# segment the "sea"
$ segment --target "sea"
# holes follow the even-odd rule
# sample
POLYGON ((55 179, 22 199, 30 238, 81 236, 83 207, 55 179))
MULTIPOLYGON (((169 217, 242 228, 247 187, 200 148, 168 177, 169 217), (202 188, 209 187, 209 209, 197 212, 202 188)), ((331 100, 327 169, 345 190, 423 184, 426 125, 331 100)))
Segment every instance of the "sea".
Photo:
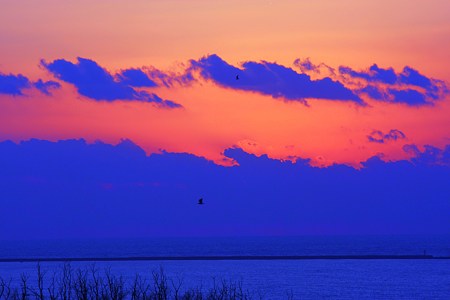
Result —
MULTIPOLYGON (((245 290, 256 299, 450 299, 450 235, 415 235, 375 236, 310 236, 288 237, 222 237, 111 239, 89 240, 56 240, 0 241, 0 278, 11 281, 11 285, 20 285, 21 276, 26 275, 30 282, 35 282, 37 278, 36 272, 37 260, 53 258, 101 258, 215 256, 314 256, 405 255, 432 255, 432 259, 302 259, 256 260, 252 259, 226 260, 162 260, 78 261, 73 261, 69 263, 73 270, 89 268, 93 266, 99 270, 104 270, 123 277, 126 282, 131 282, 138 274, 150 280, 153 272, 163 270, 167 277, 182 284, 183 288, 199 287, 207 288, 220 281, 240 282, 245 290), (36 261, 19 262, 22 259, 35 259, 36 261)), ((60 272, 65 262, 60 261, 42 261, 40 265, 45 275, 60 272)))

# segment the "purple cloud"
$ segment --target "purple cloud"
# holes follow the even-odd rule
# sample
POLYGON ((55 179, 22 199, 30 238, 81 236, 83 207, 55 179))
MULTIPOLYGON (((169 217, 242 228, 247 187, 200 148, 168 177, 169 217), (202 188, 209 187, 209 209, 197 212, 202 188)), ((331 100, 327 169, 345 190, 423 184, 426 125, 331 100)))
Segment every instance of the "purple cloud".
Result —
POLYGON ((141 70, 139 69, 127 69, 118 74, 117 77, 118 77, 120 82, 133 87, 154 87, 158 85, 148 77, 148 75, 141 70))
POLYGON ((324 77, 329 76, 330 78, 334 78, 336 74, 334 68, 331 67, 324 63, 316 64, 312 63, 310 59, 306 58, 307 59, 296 59, 294 62, 294 66, 296 66, 302 73, 309 74, 320 75, 324 77))
POLYGON ((374 130, 371 134, 367 136, 369 141, 372 142, 378 143, 382 143, 404 139, 406 138, 406 136, 402 131, 395 129, 391 129, 388 133, 384 134, 382 131, 378 130, 374 130))
POLYGON ((45 82, 41 79, 40 78, 37 82, 33 83, 34 87, 36 88, 43 93, 47 95, 51 95, 50 90, 56 89, 61 87, 61 86, 58 82, 52 81, 45 81, 45 82))
POLYGON ((315 72, 319 72, 320 70, 319 71, 320 66, 318 65, 313 64, 309 58, 303 59, 305 60, 298 59, 294 61, 294 65, 296 65, 303 73, 307 73, 311 71, 315 72))
POLYGON ((359 93, 365 93, 371 98, 376 100, 394 103, 401 103, 406 104, 412 106, 429 105, 433 105, 432 99, 425 94, 420 92, 416 90, 410 89, 400 90, 389 88, 385 89, 372 85, 367 85, 367 86, 359 90, 359 93))
POLYGON ((118 80, 106 70, 92 60, 78 57, 76 64, 63 59, 59 59, 49 63, 42 61, 42 65, 55 76, 59 79, 72 84, 76 86, 78 92, 82 95, 95 100, 111 101, 118 100, 133 100, 154 103, 161 107, 172 108, 182 107, 181 105, 169 100, 165 100, 154 94, 143 91, 138 91, 132 87, 150 83, 149 78, 146 82, 144 75, 138 71, 126 71, 118 74, 119 80, 118 80))
POLYGON ((183 73, 165 72, 157 69, 153 67, 147 67, 146 70, 149 77, 153 80, 169 88, 175 85, 186 86, 190 84, 196 80, 191 72, 191 68, 187 68, 183 73))
POLYGON ((379 82, 389 84, 393 84, 397 82, 397 75, 393 69, 391 68, 386 69, 380 68, 375 64, 370 67, 368 71, 355 71, 349 67, 341 66, 339 67, 339 71, 341 74, 348 75, 351 77, 360 78, 364 79, 370 82, 379 82))
POLYGON ((23 90, 34 87, 44 94, 50 95, 50 90, 59 88, 60 84, 54 81, 44 81, 41 79, 35 82, 31 82, 28 78, 21 74, 16 75, 10 74, 7 75, 0 73, 0 94, 6 94, 18 96, 23 96, 23 90))
POLYGON ((200 71, 201 76, 206 79, 212 80, 220 85, 229 88, 257 92, 277 98, 281 97, 287 100, 294 100, 306 103, 305 98, 314 98, 345 101, 352 101, 362 105, 364 104, 360 98, 342 84, 327 77, 319 80, 312 80, 307 74, 299 74, 292 69, 275 63, 263 62, 246 62, 242 65, 242 69, 232 66, 218 56, 214 54, 195 61, 191 61, 192 69, 200 71), (239 75, 239 79, 235 78, 239 75))
POLYGON ((399 81, 406 84, 413 85, 424 88, 424 89, 429 90, 433 90, 434 86, 433 80, 421 74, 416 70, 407 66, 405 66, 401 74, 399 74, 399 81))
POLYGON ((393 96, 394 102, 401 103, 403 103, 411 105, 419 105, 432 104, 432 102, 427 100, 427 96, 422 93, 418 91, 412 89, 402 90, 388 89, 388 93, 393 96))
POLYGON ((426 77, 413 68, 406 66, 401 73, 396 73, 393 68, 383 69, 374 64, 368 70, 362 71, 356 71, 349 67, 341 66, 339 69, 340 74, 344 76, 344 82, 351 84, 353 79, 361 79, 365 81, 364 87, 360 87, 361 83, 354 89, 357 94, 365 93, 373 99, 378 100, 396 103, 402 103, 413 106, 428 105, 433 104, 435 100, 443 99, 448 93, 448 89, 443 81, 426 77))
POLYGON ((0 73, 0 93, 4 94, 15 95, 23 95, 22 90, 30 87, 30 82, 28 78, 20 74, 17 75, 9 74, 8 75, 0 73))

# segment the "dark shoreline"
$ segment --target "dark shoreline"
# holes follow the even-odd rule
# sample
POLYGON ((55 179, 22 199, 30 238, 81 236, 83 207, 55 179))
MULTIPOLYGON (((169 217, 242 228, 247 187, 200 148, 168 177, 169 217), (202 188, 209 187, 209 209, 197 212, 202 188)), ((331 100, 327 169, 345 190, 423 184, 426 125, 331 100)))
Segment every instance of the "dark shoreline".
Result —
POLYGON ((408 259, 418 260, 429 259, 450 259, 450 256, 415 255, 328 255, 306 256, 267 256, 262 256, 160 256, 138 257, 47 257, 25 258, 0 258, 0 263, 11 262, 72 262, 119 261, 202 261, 237 260, 376 260, 387 259, 391 260, 408 259))

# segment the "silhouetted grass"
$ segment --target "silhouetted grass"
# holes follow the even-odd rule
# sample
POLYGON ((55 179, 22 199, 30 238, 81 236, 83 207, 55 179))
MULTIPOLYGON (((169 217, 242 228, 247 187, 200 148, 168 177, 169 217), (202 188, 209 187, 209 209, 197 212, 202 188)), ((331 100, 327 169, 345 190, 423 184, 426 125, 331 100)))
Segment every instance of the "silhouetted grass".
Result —
MULTIPOLYGON (((41 265, 37 263, 37 278, 31 282, 27 274, 21 274, 19 286, 12 286, 12 279, 6 280, 0 277, 0 299, 11 300, 39 299, 86 300, 119 300, 123 299, 142 300, 164 300, 169 299, 182 300, 234 300, 263 299, 262 295, 253 298, 250 293, 243 288, 242 281, 217 281, 213 279, 212 287, 204 288, 200 285, 195 287, 184 287, 182 279, 173 280, 166 275, 162 268, 152 272, 149 278, 136 274, 133 280, 126 282, 122 276, 115 275, 108 269, 100 270, 94 265, 79 269, 73 269, 69 263, 63 264, 60 271, 47 274, 41 269, 41 265)), ((288 293, 286 298, 293 299, 292 293, 288 293)))

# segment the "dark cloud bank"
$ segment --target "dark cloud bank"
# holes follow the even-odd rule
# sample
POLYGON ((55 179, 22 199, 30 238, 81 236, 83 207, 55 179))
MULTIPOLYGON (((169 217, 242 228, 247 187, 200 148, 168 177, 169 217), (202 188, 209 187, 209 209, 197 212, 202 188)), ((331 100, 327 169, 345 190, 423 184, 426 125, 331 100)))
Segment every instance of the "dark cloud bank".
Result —
POLYGON ((102 143, 88 144, 82 140, 51 141, 32 140, 18 144, 8 141, 0 142, 0 202, 1 208, 0 239, 74 237, 224 235, 280 234, 284 235, 307 234, 430 233, 449 233, 450 203, 450 146, 440 149, 429 146, 423 152, 413 145, 406 146, 404 150, 415 156, 411 161, 385 162, 376 157, 369 159, 360 171, 340 164, 326 168, 310 167, 307 160, 300 160, 295 163, 278 161, 265 156, 257 157, 238 149, 227 149, 225 155, 236 160, 240 166, 223 167, 193 155, 165 153, 146 156, 143 150, 127 140, 115 146, 102 143), (198 207, 196 199, 203 196, 207 204, 198 207))

